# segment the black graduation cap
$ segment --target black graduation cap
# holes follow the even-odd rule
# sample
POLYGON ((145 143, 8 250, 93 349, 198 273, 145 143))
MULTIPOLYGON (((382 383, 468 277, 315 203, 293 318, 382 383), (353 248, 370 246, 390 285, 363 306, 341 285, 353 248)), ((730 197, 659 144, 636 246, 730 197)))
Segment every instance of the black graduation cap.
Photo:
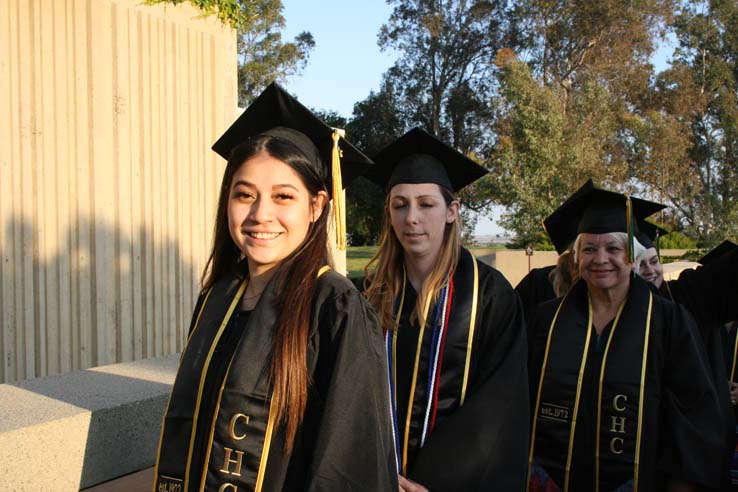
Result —
MULTIPOLYGON (((577 235, 581 233, 600 234, 614 232, 624 232, 630 235, 636 232, 637 226, 633 221, 642 221, 647 217, 665 208, 665 205, 597 188, 589 181, 547 218, 546 228, 549 233, 557 238, 557 242, 569 244, 575 240, 577 235), (572 225, 576 223, 576 230, 572 225)), ((629 248, 629 255, 633 250, 629 248)))
MULTIPOLYGON (((328 193, 332 197, 337 195, 342 189, 372 166, 373 161, 341 136, 341 132, 327 125, 309 110, 275 83, 271 83, 246 109, 213 145, 212 149, 227 160, 233 149, 253 136, 265 134, 288 141, 296 146, 304 153, 319 175, 325 181, 328 193)), ((343 212, 339 199, 333 203, 338 249, 345 250, 345 236, 343 212)))
POLYGON ((638 229, 636 233, 636 237, 641 244, 647 249, 654 248, 658 249, 659 238, 669 234, 668 230, 656 224, 645 220, 642 220, 637 223, 638 229))
POLYGON ((456 192, 488 173, 488 170, 419 127, 416 127, 382 149, 373 158, 376 164, 365 176, 370 179, 388 192, 395 185, 403 183, 434 183, 456 192))
POLYGON ((697 261, 702 265, 706 265, 712 263, 718 259, 722 256, 736 249, 738 249, 738 245, 728 240, 726 240, 714 248, 697 261))
POLYGON ((286 140, 300 148, 314 165, 319 175, 325 180, 329 194, 333 194, 332 183, 334 172, 331 168, 334 148, 334 133, 338 138, 338 146, 340 150, 340 181, 344 187, 372 166, 373 161, 341 136, 337 134, 337 130, 329 126, 293 97, 275 83, 271 83, 246 109, 212 146, 213 150, 225 159, 229 158, 233 149, 251 137, 264 133, 286 140))
POLYGON ((563 254, 571 245, 577 235, 578 222, 573 221, 567 221, 566 217, 562 216, 562 210, 565 211, 569 203, 576 200, 581 196, 595 188, 591 178, 576 191, 558 208, 553 213, 543 220, 543 226, 556 250, 559 255, 563 254))

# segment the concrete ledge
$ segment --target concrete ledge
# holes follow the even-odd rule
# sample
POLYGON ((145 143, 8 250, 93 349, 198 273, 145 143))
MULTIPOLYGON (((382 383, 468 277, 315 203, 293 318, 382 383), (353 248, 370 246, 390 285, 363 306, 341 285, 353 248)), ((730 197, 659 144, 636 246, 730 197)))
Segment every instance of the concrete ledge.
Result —
POLYGON ((0 385, 0 489, 4 492, 73 492, 154 465, 161 420, 177 367, 178 355, 112 365, 66 374, 0 385))

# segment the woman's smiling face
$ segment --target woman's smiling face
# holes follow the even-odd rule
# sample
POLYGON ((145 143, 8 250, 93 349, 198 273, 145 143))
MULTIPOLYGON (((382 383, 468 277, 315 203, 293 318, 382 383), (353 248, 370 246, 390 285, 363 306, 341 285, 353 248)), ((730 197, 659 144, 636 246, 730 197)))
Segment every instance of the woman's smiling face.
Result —
POLYGON ((319 216, 326 196, 313 197, 299 176, 290 166, 266 153, 262 152, 245 161, 235 173, 230 186, 228 205, 228 215, 229 231, 234 242, 248 260, 251 275, 276 267, 299 247, 307 235, 310 226, 319 216))
POLYGON ((624 243, 608 234, 596 234, 582 233, 578 245, 577 262, 580 277, 586 282, 589 287, 606 290, 611 289, 628 281, 631 269, 631 265, 627 261, 626 249, 624 243))

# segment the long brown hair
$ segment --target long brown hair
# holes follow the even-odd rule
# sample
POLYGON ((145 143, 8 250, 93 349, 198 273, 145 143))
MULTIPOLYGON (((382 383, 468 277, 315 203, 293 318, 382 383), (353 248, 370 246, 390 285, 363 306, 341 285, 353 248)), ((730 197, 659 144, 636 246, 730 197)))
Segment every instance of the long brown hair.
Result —
MULTIPOLYGON (((385 329, 393 329, 393 304, 395 299, 402 291, 404 271, 404 250, 391 224, 389 208, 390 193, 387 193, 383 226, 377 253, 369 262, 365 268, 365 295, 369 302, 376 310, 385 329)), ((447 278, 452 276, 459 260, 461 246, 460 219, 458 214, 456 220, 445 225, 443 241, 434 267, 421 286, 411 319, 419 319, 422 315, 423 301, 430 294, 436 303, 441 290, 447 278)), ((451 191, 438 185, 447 207, 456 200, 451 191)))
MULTIPOLYGON (((318 273, 328 257, 327 240, 327 227, 329 208, 326 204, 317 220, 312 223, 303 242, 281 264, 273 279, 277 302, 276 310, 278 317, 272 343, 269 377, 273 385, 272 397, 275 410, 275 421, 285 426, 285 451, 289 451, 292 447, 295 436, 304 416, 307 400, 309 381, 307 366, 307 345, 312 309, 312 302, 291 302, 287 310, 287 301, 297 299, 312 300, 316 288, 318 273)), ((241 257, 241 252, 232 240, 228 226, 228 204, 233 176, 242 165, 252 157, 262 152, 289 165, 297 173, 313 199, 322 191, 327 190, 323 181, 302 151, 288 141, 267 135, 261 135, 252 138, 234 149, 228 161, 221 185, 214 233, 213 248, 202 277, 203 291, 209 289, 227 273, 235 268, 241 257)))

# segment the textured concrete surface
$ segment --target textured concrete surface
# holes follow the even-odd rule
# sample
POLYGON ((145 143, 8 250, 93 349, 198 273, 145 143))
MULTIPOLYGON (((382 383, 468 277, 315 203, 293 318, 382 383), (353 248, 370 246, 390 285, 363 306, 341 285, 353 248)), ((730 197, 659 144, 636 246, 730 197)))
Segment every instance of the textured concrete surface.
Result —
POLYGON ((74 492, 153 465, 162 416, 177 367, 178 354, 160 358, 113 365, 62 375, 29 380, 0 386, 0 491, 6 492, 74 492))

